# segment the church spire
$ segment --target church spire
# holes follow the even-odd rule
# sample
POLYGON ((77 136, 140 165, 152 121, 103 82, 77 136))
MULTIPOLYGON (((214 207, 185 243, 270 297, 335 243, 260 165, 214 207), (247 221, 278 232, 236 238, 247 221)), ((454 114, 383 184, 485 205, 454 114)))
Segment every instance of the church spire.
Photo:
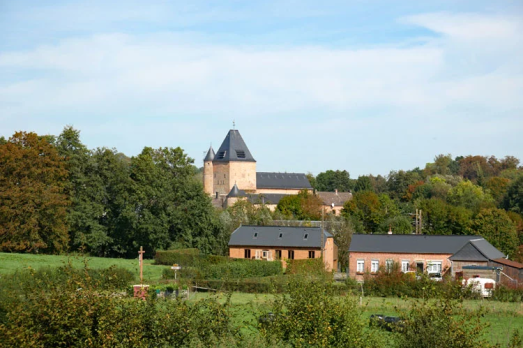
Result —
POLYGON ((225 138, 223 142, 217 152, 215 158, 214 156, 214 161, 225 162, 233 161, 250 162, 256 162, 249 150, 238 130, 231 129, 225 138))

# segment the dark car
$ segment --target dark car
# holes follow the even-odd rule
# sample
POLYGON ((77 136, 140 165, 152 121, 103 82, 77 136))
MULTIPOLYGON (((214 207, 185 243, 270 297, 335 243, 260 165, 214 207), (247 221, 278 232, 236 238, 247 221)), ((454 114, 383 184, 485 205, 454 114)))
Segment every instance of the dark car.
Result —
POLYGON ((372 314, 370 317, 370 325, 372 326, 374 325, 384 329, 391 332, 401 330, 405 325, 405 320, 399 317, 389 316, 385 316, 382 314, 372 314))

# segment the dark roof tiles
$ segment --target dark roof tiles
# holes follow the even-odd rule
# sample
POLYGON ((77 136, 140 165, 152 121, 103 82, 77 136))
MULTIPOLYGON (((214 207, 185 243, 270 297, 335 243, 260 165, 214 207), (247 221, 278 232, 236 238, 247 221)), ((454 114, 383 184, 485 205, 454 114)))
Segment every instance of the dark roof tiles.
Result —
POLYGON ((266 172, 256 172, 256 179, 257 189, 312 189, 308 179, 305 174, 301 173, 288 173, 266 172))
POLYGON ((215 153, 212 147, 211 145, 204 159, 204 162, 210 161, 214 161, 213 160, 215 156, 215 153))
MULTIPOLYGON (((321 229, 317 227, 294 227, 272 226, 247 226, 241 226, 232 233, 229 242, 229 246, 249 246, 272 247, 294 247, 317 248, 321 248, 321 229)), ((324 244, 328 238, 333 236, 330 233, 324 231, 324 244)))
POLYGON ((256 162, 252 156, 243 139, 238 130, 230 130, 222 143, 215 156, 213 162, 222 162, 237 161, 252 162, 256 162))
POLYGON ((398 235, 380 234, 354 234, 348 251, 355 252, 414 253, 451 254, 455 253, 471 240, 482 238, 477 236, 427 235, 398 235))

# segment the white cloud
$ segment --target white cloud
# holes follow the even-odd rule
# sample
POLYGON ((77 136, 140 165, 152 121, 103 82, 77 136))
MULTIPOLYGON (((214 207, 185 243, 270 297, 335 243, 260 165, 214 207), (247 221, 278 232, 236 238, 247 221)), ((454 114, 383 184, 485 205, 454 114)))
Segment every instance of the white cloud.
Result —
MULTIPOLYGON (((495 132, 500 137, 511 130, 522 130, 523 88, 522 62, 523 50, 519 34, 521 19, 513 17, 435 13, 404 18, 401 22, 422 26, 442 36, 424 39, 423 44, 407 45, 401 42, 362 49, 316 46, 274 47, 258 46, 237 46, 194 40, 194 34, 162 33, 148 35, 108 34, 72 39, 65 39, 54 45, 39 46, 31 50, 0 53, 0 72, 10 72, 10 79, 0 79, 0 122, 9 129, 5 135, 38 117, 47 117, 38 124, 66 124, 65 120, 74 116, 80 128, 103 135, 116 126, 125 133, 154 138, 155 128, 161 127, 161 136, 169 136, 168 128, 180 126, 175 135, 194 142, 194 136, 184 129, 192 129, 186 121, 191 118, 200 126, 214 118, 233 118, 242 117, 274 123, 282 122, 281 130, 272 128, 273 132, 284 135, 291 125, 306 136, 323 132, 322 141, 332 141, 329 136, 370 132, 402 132, 408 136, 416 136, 417 132, 411 129, 413 123, 427 134, 476 132, 490 136, 495 132), (500 114, 505 115, 505 127, 495 128, 492 121, 500 114), (144 118, 152 121, 125 125, 144 118), (91 125, 95 120, 104 124, 99 127, 91 125), (298 115, 291 119, 281 115, 298 115)), ((262 124, 253 127, 264 129, 262 124)))

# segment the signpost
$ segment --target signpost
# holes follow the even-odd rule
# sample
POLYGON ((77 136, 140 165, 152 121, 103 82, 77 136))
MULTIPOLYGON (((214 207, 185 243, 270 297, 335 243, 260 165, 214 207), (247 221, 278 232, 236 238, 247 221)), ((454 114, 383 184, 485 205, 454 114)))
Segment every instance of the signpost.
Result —
POLYGON ((139 258, 140 276, 140 283, 143 284, 143 254, 146 252, 143 249, 142 245, 140 248, 139 254, 139 258))
POLYGON ((170 268, 173 269, 175 274, 175 279, 174 277, 175 281, 177 277, 177 270, 180 270, 181 268, 182 267, 177 264, 172 264, 174 265, 170 268))

